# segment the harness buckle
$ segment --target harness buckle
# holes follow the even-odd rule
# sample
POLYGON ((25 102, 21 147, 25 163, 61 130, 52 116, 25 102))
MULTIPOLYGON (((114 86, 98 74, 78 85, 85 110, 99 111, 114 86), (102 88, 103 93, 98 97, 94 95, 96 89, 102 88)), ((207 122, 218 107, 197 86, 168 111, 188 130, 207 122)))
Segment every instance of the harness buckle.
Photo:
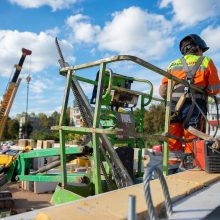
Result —
POLYGON ((184 88, 184 92, 185 94, 189 93, 190 89, 189 85, 191 84, 193 84, 193 77, 192 76, 188 76, 185 78, 188 84, 188 86, 185 86, 184 88))

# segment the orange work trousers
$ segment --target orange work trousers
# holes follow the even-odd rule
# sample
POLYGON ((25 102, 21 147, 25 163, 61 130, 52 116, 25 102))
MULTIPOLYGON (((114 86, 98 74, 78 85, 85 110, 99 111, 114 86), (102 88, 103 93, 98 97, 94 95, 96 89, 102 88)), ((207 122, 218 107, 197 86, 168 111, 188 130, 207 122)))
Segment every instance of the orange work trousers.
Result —
MULTIPOLYGON (((186 141, 197 137, 193 135, 189 132, 183 128, 183 123, 179 122, 174 122, 176 123, 170 123, 169 129, 169 133, 177 137, 180 137, 181 139, 183 136, 186 141)), ((168 143, 169 151, 179 151, 183 150, 186 153, 192 153, 192 142, 187 143, 185 144, 185 148, 183 148, 182 143, 183 142, 173 139, 169 138, 168 143)))

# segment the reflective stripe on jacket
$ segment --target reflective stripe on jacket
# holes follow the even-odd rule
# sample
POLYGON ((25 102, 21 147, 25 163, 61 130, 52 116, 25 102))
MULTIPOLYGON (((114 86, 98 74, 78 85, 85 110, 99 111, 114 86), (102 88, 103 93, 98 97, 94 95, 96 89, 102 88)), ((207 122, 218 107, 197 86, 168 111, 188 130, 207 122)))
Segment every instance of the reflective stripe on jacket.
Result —
MULTIPOLYGON (((195 75, 194 80, 194 85, 200 87, 201 89, 205 89, 205 90, 208 94, 215 95, 219 93, 220 91, 220 83, 218 75, 218 72, 213 62, 209 57, 205 56, 198 70, 195 75)), ((186 73, 183 67, 182 63, 180 59, 178 59, 170 63, 167 71, 171 74, 175 76, 180 79, 185 79, 186 75, 186 73)), ((198 60, 200 56, 188 54, 184 56, 186 62, 189 67, 191 70, 198 60)), ((166 85, 168 81, 166 77, 162 79, 162 84, 166 85)))

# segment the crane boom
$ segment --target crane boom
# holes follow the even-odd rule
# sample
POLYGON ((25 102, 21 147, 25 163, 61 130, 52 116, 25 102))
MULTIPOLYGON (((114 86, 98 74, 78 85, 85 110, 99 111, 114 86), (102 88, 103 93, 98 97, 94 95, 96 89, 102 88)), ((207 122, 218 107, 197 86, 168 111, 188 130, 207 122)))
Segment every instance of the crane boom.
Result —
POLYGON ((9 84, 3 97, 3 99, 0 106, 0 139, 2 136, 3 131, 6 121, 5 119, 4 119, 6 115, 5 115, 7 112, 7 116, 9 112, 13 101, 12 98, 14 99, 13 94, 15 95, 17 90, 16 86, 18 86, 20 82, 18 79, 20 73, 25 59, 27 55, 31 55, 32 53, 32 51, 24 48, 22 48, 22 54, 18 64, 16 65, 15 66, 15 71, 11 80, 9 83, 9 84))

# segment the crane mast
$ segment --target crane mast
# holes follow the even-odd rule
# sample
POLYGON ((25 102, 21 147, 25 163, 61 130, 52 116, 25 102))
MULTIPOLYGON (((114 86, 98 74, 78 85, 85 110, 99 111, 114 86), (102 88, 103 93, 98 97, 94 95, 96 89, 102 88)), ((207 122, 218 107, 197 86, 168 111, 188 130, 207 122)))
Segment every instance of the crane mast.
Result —
POLYGON ((15 71, 3 97, 3 99, 0 106, 0 139, 2 136, 3 132, 8 114, 9 114, 15 96, 19 85, 21 80, 19 78, 20 73, 24 62, 26 57, 27 56, 32 54, 32 51, 24 48, 22 48, 22 54, 20 58, 19 63, 15 65, 15 71))

